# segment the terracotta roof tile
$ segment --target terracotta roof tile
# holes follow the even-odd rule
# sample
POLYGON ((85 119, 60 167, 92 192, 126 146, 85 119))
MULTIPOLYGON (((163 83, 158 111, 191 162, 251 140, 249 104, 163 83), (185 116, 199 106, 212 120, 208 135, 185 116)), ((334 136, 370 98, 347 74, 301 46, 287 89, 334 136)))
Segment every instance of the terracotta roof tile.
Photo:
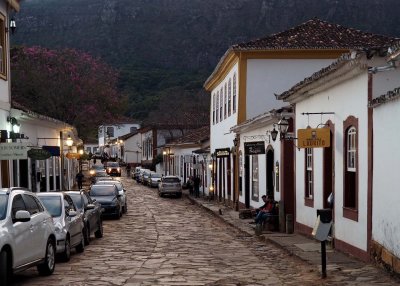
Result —
POLYGON ((314 18, 304 23, 285 31, 248 42, 237 44, 232 46, 233 50, 266 50, 271 49, 275 50, 284 49, 363 49, 382 47, 387 47, 394 43, 398 39, 391 37, 361 31, 356 29, 344 27, 340 25, 327 22, 314 18))

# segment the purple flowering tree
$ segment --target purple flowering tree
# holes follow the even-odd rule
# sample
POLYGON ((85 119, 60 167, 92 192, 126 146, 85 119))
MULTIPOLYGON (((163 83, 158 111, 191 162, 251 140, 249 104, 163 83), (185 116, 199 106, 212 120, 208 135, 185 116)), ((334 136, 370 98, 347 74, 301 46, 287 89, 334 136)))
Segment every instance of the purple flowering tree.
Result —
POLYGON ((40 47, 19 47, 11 49, 12 99, 38 113, 61 120, 77 127, 79 134, 82 138, 94 138, 99 125, 105 121, 111 122, 119 120, 124 112, 123 108, 126 104, 126 97, 120 94, 117 89, 118 74, 115 70, 100 60, 94 58, 88 54, 71 49, 53 50, 40 47))

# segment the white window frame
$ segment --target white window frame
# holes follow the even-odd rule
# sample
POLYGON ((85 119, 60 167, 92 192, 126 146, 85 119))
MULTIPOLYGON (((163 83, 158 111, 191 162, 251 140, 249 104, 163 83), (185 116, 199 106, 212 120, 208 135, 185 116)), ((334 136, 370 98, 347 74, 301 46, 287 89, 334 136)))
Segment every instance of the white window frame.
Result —
POLYGON ((347 139, 347 151, 346 149, 347 155, 347 161, 346 163, 347 167, 347 171, 352 172, 356 172, 356 161, 357 157, 356 141, 357 131, 355 127, 351 126, 348 130, 347 135, 346 133, 347 139))

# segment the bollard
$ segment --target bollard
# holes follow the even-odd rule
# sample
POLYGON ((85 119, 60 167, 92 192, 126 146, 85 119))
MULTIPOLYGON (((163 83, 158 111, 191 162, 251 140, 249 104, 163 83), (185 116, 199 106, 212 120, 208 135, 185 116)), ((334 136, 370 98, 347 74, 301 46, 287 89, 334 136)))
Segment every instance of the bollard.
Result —
POLYGON ((292 234, 293 232, 293 215, 291 214, 287 214, 286 217, 286 233, 288 234, 292 234))

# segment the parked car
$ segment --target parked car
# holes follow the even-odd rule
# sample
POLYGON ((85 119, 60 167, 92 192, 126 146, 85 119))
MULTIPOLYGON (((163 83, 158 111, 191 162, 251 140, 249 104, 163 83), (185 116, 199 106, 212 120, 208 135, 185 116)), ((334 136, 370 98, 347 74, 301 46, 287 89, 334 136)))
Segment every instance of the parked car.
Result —
POLYGON ((140 170, 143 169, 139 166, 135 167, 135 168, 132 174, 132 179, 136 180, 137 182, 138 178, 139 174, 140 174, 140 170))
POLYGON ((107 174, 112 175, 122 176, 121 175, 121 168, 118 162, 107 162, 107 166, 106 168, 107 174))
POLYGON ((143 183, 143 173, 146 172, 150 172, 150 170, 148 169, 141 169, 140 168, 139 173, 137 177, 137 182, 139 183, 143 183))
POLYGON ((161 179, 163 175, 158 173, 150 173, 149 177, 148 178, 147 185, 151 187, 158 187, 158 185, 161 181, 161 179))
POLYGON ((128 210, 127 203, 126 191, 123 186, 123 185, 120 181, 116 180, 101 180, 96 183, 96 185, 103 184, 113 184, 117 187, 120 197, 121 204, 122 208, 122 213, 127 213, 127 208, 128 210))
POLYGON ((161 181, 158 187, 158 193, 160 197, 161 197, 166 194, 170 195, 171 194, 176 195, 179 199, 182 195, 182 187, 180 178, 176 176, 166 176, 162 177, 161 181))
POLYGON ((21 188, 2 188, 0 191, 0 285, 9 285, 11 279, 13 274, 24 270, 35 265, 40 275, 49 275, 53 273, 55 268, 56 234, 51 215, 47 211, 36 195, 27 189, 21 188))
POLYGON ((119 193, 116 184, 96 184, 91 186, 89 193, 92 199, 96 199, 97 202, 101 205, 103 209, 102 216, 112 216, 118 219, 122 216, 122 206, 119 193))
POLYGON ((143 185, 147 185, 148 179, 149 176, 152 171, 148 170, 144 170, 142 174, 141 182, 143 185))
POLYGON ((80 253, 84 251, 84 226, 83 217, 74 204, 72 198, 67 194, 63 192, 44 192, 36 194, 39 198, 53 218, 53 222, 55 226, 56 240, 57 238, 56 249, 57 254, 60 254, 64 261, 70 261, 71 249, 74 248, 80 253))
POLYGON ((92 184, 95 184, 99 179, 100 178, 107 177, 109 179, 112 177, 104 170, 101 171, 97 171, 96 173, 91 179, 92 184))
POLYGON ((70 191, 66 192, 72 199, 79 212, 81 212, 83 216, 84 220, 84 232, 85 244, 89 245, 90 241, 90 237, 93 232, 96 238, 101 238, 103 235, 103 227, 101 213, 102 215, 102 208, 100 204, 95 201, 89 196, 87 192, 82 190, 80 191, 70 191))

